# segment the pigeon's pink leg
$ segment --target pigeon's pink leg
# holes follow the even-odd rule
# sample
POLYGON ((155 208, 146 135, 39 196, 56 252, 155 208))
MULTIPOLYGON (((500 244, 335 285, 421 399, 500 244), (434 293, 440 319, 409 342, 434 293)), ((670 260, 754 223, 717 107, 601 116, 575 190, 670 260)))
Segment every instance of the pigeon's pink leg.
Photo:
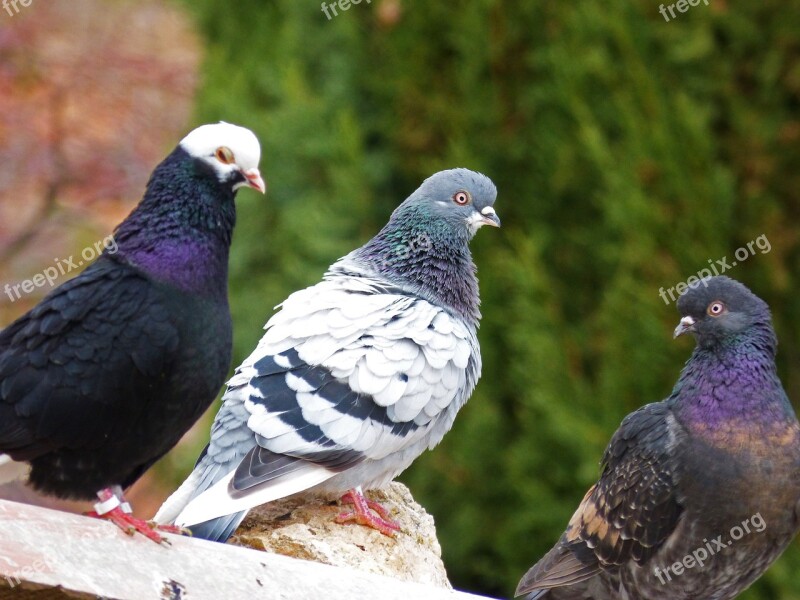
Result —
POLYGON ((400 530, 400 525, 394 521, 388 518, 388 513, 386 509, 377 502, 367 499, 359 487, 349 491, 341 498, 341 502, 345 504, 354 504, 354 511, 342 513, 335 518, 336 523, 345 523, 353 521, 359 524, 373 528, 390 537, 394 537, 395 532, 400 530))
POLYGON ((185 532, 181 528, 170 525, 161 525, 133 517, 130 507, 119 488, 106 488, 97 493, 100 502, 95 504, 95 511, 86 512, 86 516, 108 520, 116 525, 126 533, 132 535, 138 532, 155 542, 169 544, 168 540, 159 535, 156 530, 180 534, 185 532))

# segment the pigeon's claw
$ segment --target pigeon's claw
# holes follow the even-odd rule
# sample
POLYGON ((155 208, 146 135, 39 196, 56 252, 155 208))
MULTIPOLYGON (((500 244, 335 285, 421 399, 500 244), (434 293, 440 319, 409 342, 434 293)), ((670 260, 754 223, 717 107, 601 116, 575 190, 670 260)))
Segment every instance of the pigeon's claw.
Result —
POLYGON ((167 524, 160 524, 155 521, 147 521, 147 524, 153 529, 167 533, 168 533, 190 537, 192 536, 192 531, 187 528, 175 525, 167 524))
POLYGON ((347 492, 341 499, 342 504, 353 504, 355 510, 341 513, 335 518, 336 522, 341 524, 353 522, 372 528, 389 537, 394 537, 395 533, 401 529, 399 524, 389 518, 387 509, 377 502, 367 499, 358 487, 347 492))
POLYGON ((129 535, 133 535, 138 532, 156 543, 170 545, 169 541, 160 535, 156 530, 160 530, 173 533, 176 527, 167 525, 160 525, 144 521, 133 516, 130 506, 123 496, 120 487, 102 489, 97 494, 101 501, 95 504, 95 510, 85 513, 88 517, 104 519, 113 523, 129 535))
POLYGON ((119 508, 116 508, 103 514, 99 514, 95 511, 86 512, 86 516, 108 520, 116 525, 128 535, 133 535, 138 532, 156 543, 169 545, 169 541, 160 535, 150 523, 132 516, 119 508))

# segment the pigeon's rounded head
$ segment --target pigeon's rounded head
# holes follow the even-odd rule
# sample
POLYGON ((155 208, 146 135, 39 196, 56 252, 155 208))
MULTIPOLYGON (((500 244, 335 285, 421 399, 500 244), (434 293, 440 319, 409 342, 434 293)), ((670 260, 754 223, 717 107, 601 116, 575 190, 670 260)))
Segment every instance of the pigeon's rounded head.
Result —
POLYGON ((500 226, 500 220, 493 207, 497 193, 495 186, 489 178, 482 174, 463 168, 458 168, 439 172, 427 178, 407 202, 412 205, 421 205, 431 213, 449 223, 456 229, 465 229, 471 237, 482 225, 500 226))
POLYGON ((208 166, 221 184, 229 184, 234 191, 245 185, 263 193, 267 190, 258 168, 260 157, 260 145, 254 133, 246 128, 223 122, 218 123, 202 125, 189 133, 180 143, 180 147, 192 157, 201 161, 208 166))
POLYGON ((710 347, 735 337, 757 326, 771 328, 771 317, 767 304, 739 282, 724 276, 703 278, 691 284, 677 301, 677 307, 682 317, 674 333, 675 337, 688 333, 693 333, 701 347, 710 347))

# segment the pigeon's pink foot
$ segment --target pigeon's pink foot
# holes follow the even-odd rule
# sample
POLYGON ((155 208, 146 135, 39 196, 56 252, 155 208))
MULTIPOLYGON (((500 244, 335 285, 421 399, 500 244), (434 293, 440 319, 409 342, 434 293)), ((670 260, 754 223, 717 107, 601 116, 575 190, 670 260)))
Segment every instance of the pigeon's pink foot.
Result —
POLYGON ((95 510, 85 513, 89 517, 104 519, 113 523, 129 535, 134 535, 137 531, 154 542, 169 544, 168 540, 162 537, 156 530, 160 530, 172 533, 182 533, 182 529, 171 525, 160 525, 142 520, 135 517, 131 514, 131 509, 119 488, 106 488, 97 493, 100 500, 95 506, 95 510))
POLYGON ((349 512, 341 513, 335 518, 336 522, 341 524, 349 522, 354 522, 377 530, 388 537, 394 537, 395 533, 401 529, 399 524, 388 518, 388 513, 386 509, 377 502, 367 499, 359 488, 347 492, 341 499, 342 504, 354 504, 354 510, 349 512))

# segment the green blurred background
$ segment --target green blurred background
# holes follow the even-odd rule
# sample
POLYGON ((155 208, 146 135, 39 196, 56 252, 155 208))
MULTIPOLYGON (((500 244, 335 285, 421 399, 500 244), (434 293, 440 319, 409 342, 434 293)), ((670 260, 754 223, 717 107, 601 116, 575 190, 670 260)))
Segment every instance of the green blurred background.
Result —
MULTIPOLYGON (((292 291, 318 281, 327 265, 374 235, 394 208, 432 172, 460 165, 483 172, 496 182, 502 230, 481 231, 472 244, 481 284, 483 377, 444 442, 400 477, 435 518, 447 569, 456 588, 497 596, 509 596, 522 573, 555 543, 586 489, 596 480, 601 452, 623 417, 637 407, 666 397, 693 345, 689 339, 670 339, 679 315, 658 295, 718 259, 736 260, 733 252, 762 235, 769 241, 728 272, 770 303, 780 341, 779 370, 790 397, 800 403, 800 299, 796 295, 800 253, 800 1, 709 0, 666 22, 653 2, 549 2, 365 0, 328 20, 317 1, 188 0, 182 5, 194 18, 204 55, 192 123, 223 119, 253 128, 261 140, 268 195, 241 194, 232 258, 231 285, 236 365, 252 350, 273 307, 292 291)), ((797 541, 743 599, 800 599, 800 548, 797 541)), ((191 441, 158 466, 157 477, 169 488, 182 480, 206 438, 208 421, 191 441)))

